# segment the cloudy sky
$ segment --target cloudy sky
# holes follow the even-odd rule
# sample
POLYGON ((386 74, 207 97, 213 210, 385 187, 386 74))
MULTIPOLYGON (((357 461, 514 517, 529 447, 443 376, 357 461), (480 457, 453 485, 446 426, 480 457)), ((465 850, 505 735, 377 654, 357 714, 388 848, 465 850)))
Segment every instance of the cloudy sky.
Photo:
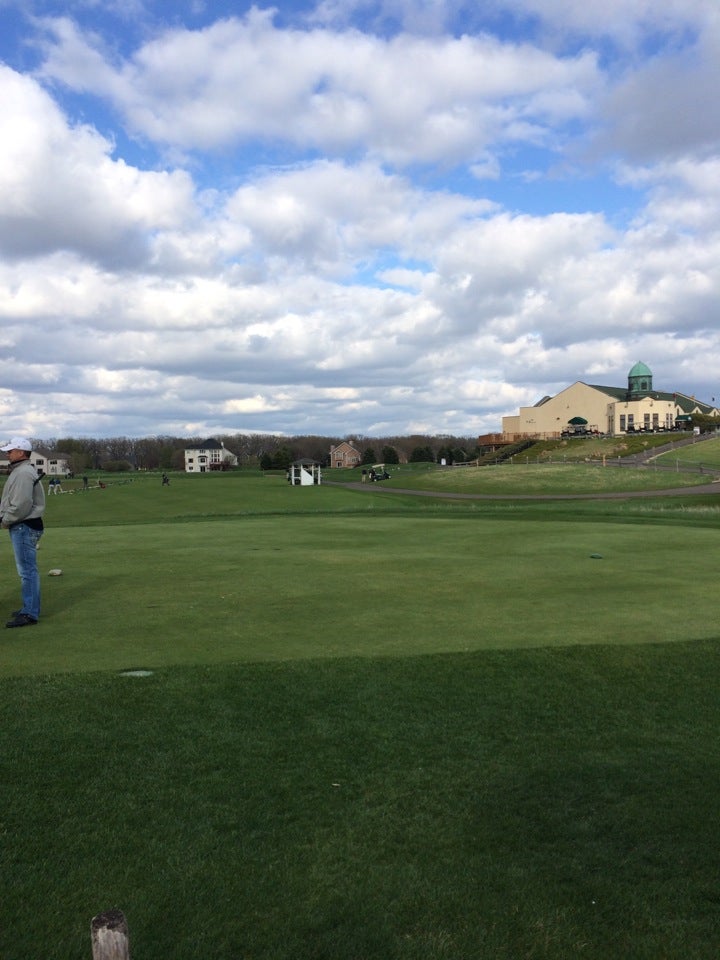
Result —
POLYGON ((381 436, 416 433, 471 435, 500 429, 501 417, 577 381, 622 386, 637 359, 651 366, 656 388, 720 398, 720 3, 712 0, 333 0, 281 0, 273 6, 207 0, 0 0, 0 434, 32 437, 195 435, 241 432, 381 436))

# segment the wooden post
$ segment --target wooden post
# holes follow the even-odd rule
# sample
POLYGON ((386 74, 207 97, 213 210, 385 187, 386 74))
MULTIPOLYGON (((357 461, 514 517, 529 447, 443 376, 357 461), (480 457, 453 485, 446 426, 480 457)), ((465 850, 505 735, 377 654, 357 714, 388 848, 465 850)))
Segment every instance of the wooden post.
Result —
POLYGON ((118 909, 110 909, 94 917, 91 922, 92 960, 130 960, 128 925, 123 912, 118 909))

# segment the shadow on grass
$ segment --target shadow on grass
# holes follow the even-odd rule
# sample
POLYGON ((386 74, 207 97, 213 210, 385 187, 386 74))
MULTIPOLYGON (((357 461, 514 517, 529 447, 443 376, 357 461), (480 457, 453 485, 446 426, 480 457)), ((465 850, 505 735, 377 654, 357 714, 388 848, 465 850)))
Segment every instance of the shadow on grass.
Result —
POLYGON ((6 889, 0 947, 5 960, 52 954, 57 960, 86 955, 90 916, 114 904, 127 913, 137 954, 146 960, 245 957, 279 960, 565 957, 714 958, 720 930, 720 904, 716 894, 715 819, 720 773, 718 747, 720 648, 713 641, 639 647, 595 647, 167 669, 139 679, 110 674, 5 680, 2 684, 3 871, 13 879, 6 889))

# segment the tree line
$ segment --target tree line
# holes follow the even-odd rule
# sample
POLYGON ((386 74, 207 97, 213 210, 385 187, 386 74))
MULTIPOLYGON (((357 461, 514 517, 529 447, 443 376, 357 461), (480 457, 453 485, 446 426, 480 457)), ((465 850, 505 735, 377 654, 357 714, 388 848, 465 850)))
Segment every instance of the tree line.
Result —
MULTIPOLYGON (((370 438, 357 434, 340 437, 309 435, 282 437, 270 434, 254 433, 250 434, 215 434, 212 439, 222 443, 237 457, 239 466, 266 469, 284 469, 295 460, 307 458, 326 466, 330 461, 330 449, 344 441, 351 443, 359 450, 364 466, 379 463, 394 464, 402 462, 462 462, 476 458, 480 454, 475 437, 414 435, 370 438)), ((66 437, 33 440, 33 446, 67 459, 70 470, 77 475, 90 470, 126 471, 131 470, 184 470, 184 450, 203 444, 207 437, 156 436, 144 438, 88 438, 66 437)))

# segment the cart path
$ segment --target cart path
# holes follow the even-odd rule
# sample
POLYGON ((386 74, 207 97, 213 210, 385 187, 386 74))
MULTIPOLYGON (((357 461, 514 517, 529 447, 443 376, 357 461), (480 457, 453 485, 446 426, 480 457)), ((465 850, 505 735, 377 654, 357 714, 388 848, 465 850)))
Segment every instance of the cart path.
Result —
POLYGON ((387 480, 372 483, 327 481, 323 479, 323 484, 341 487, 366 492, 383 490, 383 492, 443 499, 478 500, 600 500, 657 497, 672 497, 720 494, 720 481, 690 487, 643 491, 615 492, 584 494, 573 493, 561 494, 486 494, 440 492, 386 486, 387 480))

